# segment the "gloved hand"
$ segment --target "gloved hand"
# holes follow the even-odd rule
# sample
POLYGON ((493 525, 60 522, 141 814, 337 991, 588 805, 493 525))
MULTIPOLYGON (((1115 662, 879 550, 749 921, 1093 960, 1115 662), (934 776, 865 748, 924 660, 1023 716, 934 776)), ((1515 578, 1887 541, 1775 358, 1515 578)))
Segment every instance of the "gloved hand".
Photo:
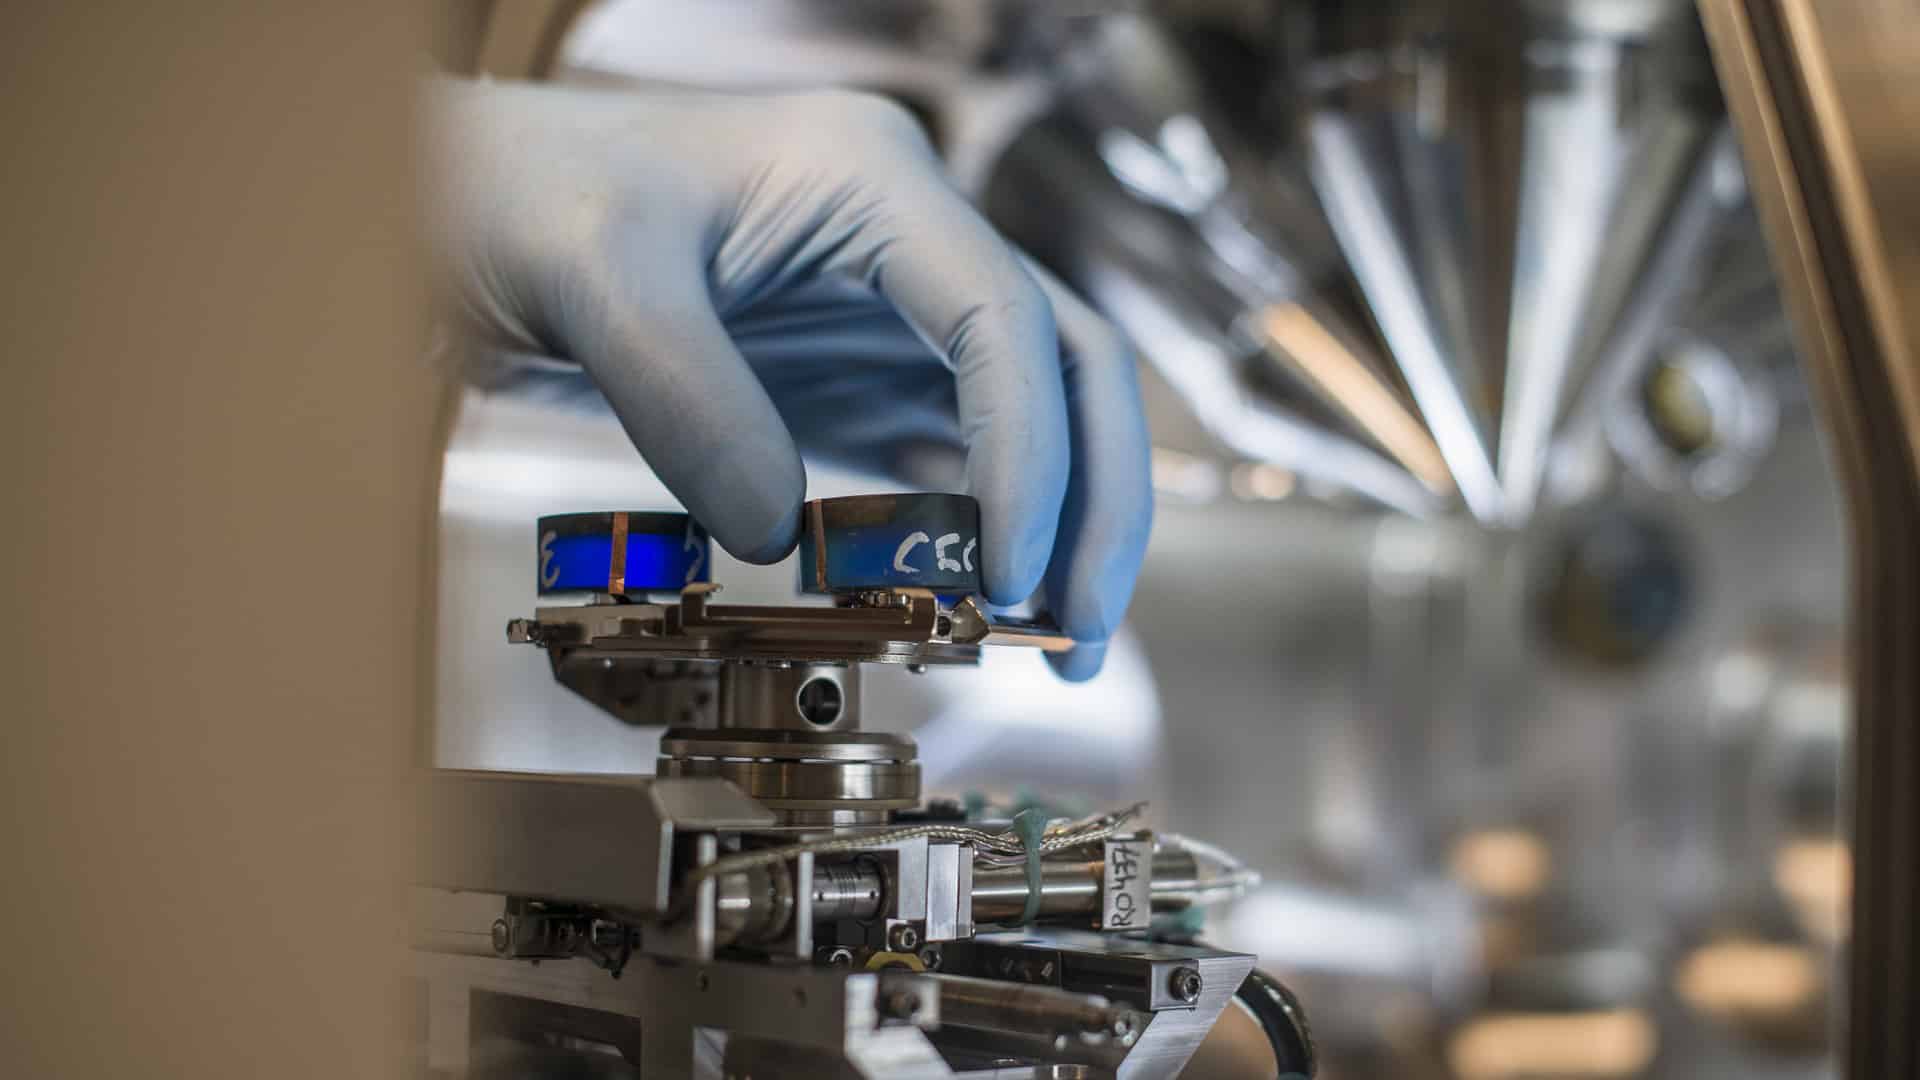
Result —
POLYGON ((428 90, 434 145, 429 211, 451 301, 471 328, 502 349, 578 364, 593 379, 650 467, 727 550, 748 561, 777 562, 796 544, 806 481, 800 453, 896 475, 905 456, 931 444, 965 451, 966 490, 981 502, 983 587, 992 603, 1020 603, 1044 582, 1046 606, 1080 646, 1054 664, 1070 680, 1092 676, 1124 612, 1143 556, 1151 515, 1148 444, 1131 355, 1119 334, 1052 278, 1020 257, 953 189, 909 113, 878 98, 842 92, 747 96, 436 82, 428 90))

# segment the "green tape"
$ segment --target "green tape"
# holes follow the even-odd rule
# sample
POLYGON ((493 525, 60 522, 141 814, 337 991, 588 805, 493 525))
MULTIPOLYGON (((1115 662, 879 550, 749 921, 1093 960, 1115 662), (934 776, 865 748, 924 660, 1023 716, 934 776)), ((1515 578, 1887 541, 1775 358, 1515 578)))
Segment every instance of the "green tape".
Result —
POLYGON ((1025 850, 1025 866, 1028 889, 1026 901, 1018 925, 1031 925, 1036 919, 1040 910, 1042 895, 1041 841, 1044 835, 1048 818, 1041 810, 1031 808, 1018 813, 1012 820, 1013 831, 1020 837, 1025 850))

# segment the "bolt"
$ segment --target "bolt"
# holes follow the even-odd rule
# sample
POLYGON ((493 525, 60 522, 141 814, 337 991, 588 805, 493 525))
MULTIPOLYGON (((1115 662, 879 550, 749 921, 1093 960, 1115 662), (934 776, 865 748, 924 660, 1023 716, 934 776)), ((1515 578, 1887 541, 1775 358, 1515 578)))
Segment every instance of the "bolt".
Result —
POLYGON ((919 933, 912 925, 903 923, 894 926, 889 929, 887 938, 889 949, 900 952, 913 952, 920 943, 919 933))
POLYGON ((511 927, 505 918, 498 918, 491 925, 491 942, 494 952, 505 955, 511 947, 511 927))
POLYGON ((919 957, 924 967, 930 971, 938 971, 943 961, 942 949, 934 945, 930 945, 920 950, 919 957))
POLYGON ((1201 994, 1204 984, 1202 974, 1194 967, 1182 966, 1172 971, 1169 982, 1169 991, 1176 1000, 1185 1003, 1195 1002, 1201 994))
POLYGON ((1095 1015, 1087 1017, 1082 1023, 1081 1031, 1089 1036, 1109 1037, 1125 1044, 1130 1041, 1135 1032, 1135 1016, 1130 1010, 1120 1007, 1110 1007, 1095 1015))
POLYGON ((919 994, 909 989, 897 989, 886 994, 882 1001, 882 1011, 886 1014, 899 1019, 912 1020, 918 1015, 923 1003, 919 994))
POLYGON ((910 605, 910 598, 904 594, 885 589, 869 589, 842 595, 837 601, 839 606, 865 608, 883 608, 906 607, 910 605))

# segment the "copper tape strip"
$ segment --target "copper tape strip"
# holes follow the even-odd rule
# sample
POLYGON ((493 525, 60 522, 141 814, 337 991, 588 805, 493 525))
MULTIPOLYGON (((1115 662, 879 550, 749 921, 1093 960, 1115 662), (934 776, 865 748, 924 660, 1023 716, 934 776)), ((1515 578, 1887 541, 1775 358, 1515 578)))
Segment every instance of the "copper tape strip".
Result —
POLYGON ((820 501, 814 500, 807 504, 810 531, 813 535, 815 588, 824 592, 827 588, 827 559, 822 510, 820 501))
POLYGON ((625 568, 627 563, 627 546, 629 527, 629 521, 627 512, 615 512, 613 516, 610 558, 608 573, 608 592, 612 595, 623 595, 626 590, 625 568))

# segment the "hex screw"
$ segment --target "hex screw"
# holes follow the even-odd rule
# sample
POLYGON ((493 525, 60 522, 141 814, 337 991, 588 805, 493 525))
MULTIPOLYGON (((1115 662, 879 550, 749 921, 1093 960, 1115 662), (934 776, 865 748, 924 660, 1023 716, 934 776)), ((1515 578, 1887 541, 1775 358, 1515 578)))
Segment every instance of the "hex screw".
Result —
POLYGON ((490 933, 492 948, 498 954, 506 954, 511 946, 511 928, 506 919, 498 918, 492 924, 490 933))
POLYGON ((919 934, 912 925, 903 923, 889 928, 887 939, 889 949, 897 952, 912 952, 917 949, 920 942, 919 934))
POLYGON ((1089 1035, 1106 1036, 1128 1043, 1135 1031, 1135 1018, 1131 1011, 1122 1007, 1111 1007, 1096 1015, 1087 1017, 1081 1024, 1082 1032, 1089 1035))
POLYGON ((1169 991, 1176 1000, 1185 1003, 1193 1003, 1199 998, 1204 986, 1203 977, 1197 969, 1189 966, 1181 966, 1172 972, 1169 981, 1169 991))
POLYGON ((883 999, 883 1009, 886 1014, 898 1019, 914 1021, 922 1006, 922 1000, 918 994, 911 990, 900 989, 889 992, 883 999))
POLYGON ((942 951, 938 945, 930 945, 920 950, 919 957, 924 967, 930 971, 938 971, 943 961, 942 951))

